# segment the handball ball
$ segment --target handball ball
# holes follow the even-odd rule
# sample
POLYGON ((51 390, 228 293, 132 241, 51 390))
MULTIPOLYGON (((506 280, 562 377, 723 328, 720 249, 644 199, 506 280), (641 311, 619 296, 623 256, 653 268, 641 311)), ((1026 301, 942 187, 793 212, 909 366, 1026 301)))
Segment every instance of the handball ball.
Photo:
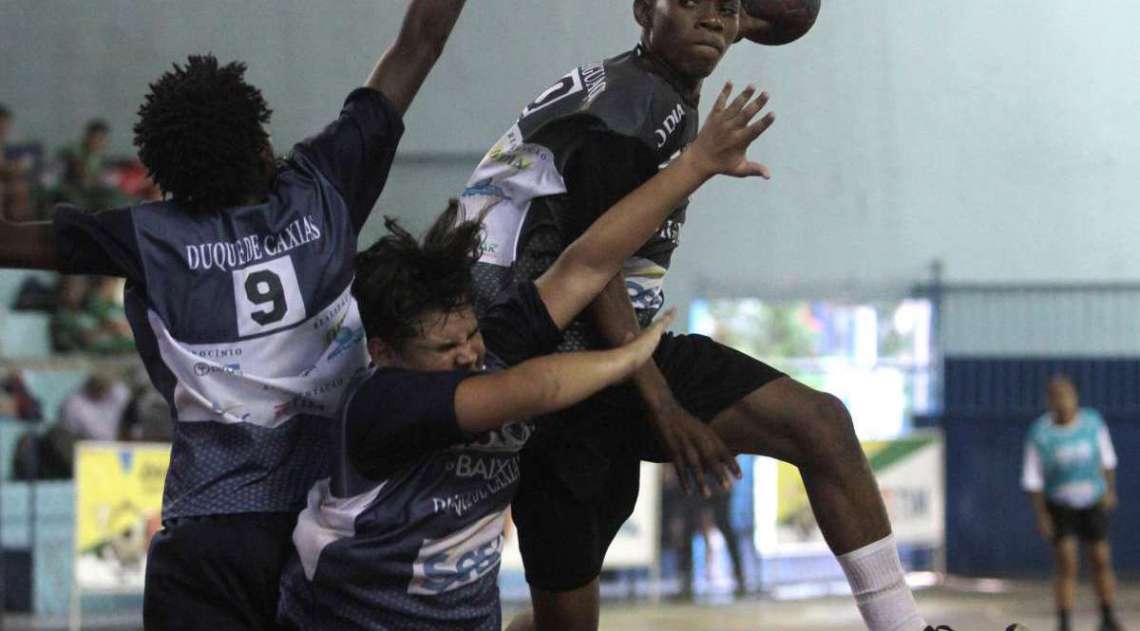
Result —
POLYGON ((745 11, 750 15, 767 23, 766 27, 757 29, 745 36, 757 43, 767 45, 780 45, 789 43, 805 35, 813 27, 820 10, 820 0, 743 0, 742 4, 745 11))

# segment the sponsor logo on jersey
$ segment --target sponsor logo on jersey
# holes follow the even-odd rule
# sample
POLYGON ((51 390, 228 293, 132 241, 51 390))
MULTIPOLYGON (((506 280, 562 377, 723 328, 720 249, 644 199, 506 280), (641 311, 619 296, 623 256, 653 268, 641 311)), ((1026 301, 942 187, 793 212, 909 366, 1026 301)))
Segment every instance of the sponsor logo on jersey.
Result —
POLYGON ((406 591, 411 594, 435 595, 473 583, 497 569, 501 558, 503 525, 505 518, 504 511, 498 511, 481 519, 467 528, 442 539, 424 541, 413 564, 413 574, 406 591))
POLYGON ((668 142, 669 138, 681 125, 685 117, 685 112, 682 104, 677 104, 671 112, 666 117, 655 131, 656 136, 658 141, 657 148, 660 149, 668 142))
POLYGON ((196 349, 192 350, 193 354, 201 358, 208 359, 220 359, 234 357, 242 357, 243 349, 239 347, 218 347, 220 348, 196 349))
POLYGON ((468 454, 459 454, 453 463, 449 463, 449 467, 453 466, 453 472, 457 477, 466 478, 478 477, 487 480, 491 480, 501 475, 510 474, 513 468, 517 468, 517 461, 515 457, 493 457, 468 454))
POLYGON ((508 424, 498 429, 484 433, 471 442, 461 445, 454 446, 452 450, 471 450, 487 452, 516 452, 522 448, 533 434, 534 428, 530 421, 517 421, 508 424))
POLYGON ((365 336, 363 327, 344 326, 348 314, 344 313, 336 324, 325 333, 325 347, 333 346, 327 360, 332 361, 346 352, 358 346, 365 336))
POLYGON ((195 374, 200 377, 205 377, 214 374, 242 375, 241 363, 233 363, 221 365, 204 362, 197 362, 193 368, 195 374))
MULTIPOLYGON (((211 409, 214 413, 222 416, 229 415, 236 415, 237 412, 244 408, 244 405, 240 404, 224 404, 218 401, 211 401, 211 409)), ((243 421, 250 417, 252 414, 247 412, 239 417, 243 421)))
POLYGON ((502 187, 494 184, 492 178, 488 177, 473 184, 465 188, 460 197, 467 197, 480 196, 489 197, 500 200, 510 201, 511 198, 502 187))

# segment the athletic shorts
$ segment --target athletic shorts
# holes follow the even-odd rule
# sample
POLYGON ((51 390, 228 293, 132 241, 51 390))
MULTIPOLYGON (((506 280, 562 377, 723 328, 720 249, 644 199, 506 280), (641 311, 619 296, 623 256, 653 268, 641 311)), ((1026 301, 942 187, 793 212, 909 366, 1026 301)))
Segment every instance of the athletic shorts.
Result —
MULTIPOLYGON (((623 383, 563 412, 537 420, 538 430, 520 456, 521 474, 520 487, 511 509, 518 529, 528 584, 547 591, 567 591, 581 587, 598 576, 608 547, 632 511, 638 495, 640 460, 664 462, 668 455, 645 418, 645 406, 633 385, 623 383)), ((702 335, 665 335, 654 357, 679 403, 691 414, 707 423, 725 409, 761 387, 785 375, 780 371, 702 335)))
POLYGON ((275 630, 281 572, 292 551, 291 537, 297 516, 291 513, 249 513, 172 519, 152 540, 147 559, 144 599, 144 628, 148 631, 170 631, 275 630))
POLYGON ((1085 509, 1075 509, 1052 503, 1047 501, 1046 506, 1052 520, 1054 528, 1054 543, 1062 539, 1075 536, 1082 542, 1097 542, 1106 540, 1109 521, 1108 514, 1102 507, 1098 505, 1085 509))

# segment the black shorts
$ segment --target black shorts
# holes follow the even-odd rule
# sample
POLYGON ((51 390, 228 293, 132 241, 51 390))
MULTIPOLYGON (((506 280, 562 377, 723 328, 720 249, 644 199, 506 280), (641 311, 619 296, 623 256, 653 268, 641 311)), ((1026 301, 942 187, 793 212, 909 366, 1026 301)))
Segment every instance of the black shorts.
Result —
POLYGON ((1102 507, 1098 505, 1085 509, 1075 509, 1047 502, 1046 506, 1052 520, 1054 528, 1054 543, 1058 542, 1062 539, 1075 536, 1082 542, 1098 542, 1106 540, 1109 522, 1108 514, 1102 507))
POLYGON ((148 554, 144 598, 144 628, 149 631, 168 631, 275 630, 281 571, 292 552, 291 535, 298 515, 290 513, 251 513, 174 519, 153 537, 148 554))
MULTIPOLYGON (((644 417, 645 407, 635 388, 627 384, 608 390, 579 405, 540 421, 537 433, 521 454, 521 484, 511 510, 518 528, 527 581, 531 586, 550 591, 567 591, 586 585, 599 574, 605 554, 616 533, 632 512, 638 494, 640 460, 665 461, 667 454, 644 417)), ((654 356, 680 405, 706 423, 751 392, 785 375, 780 371, 702 335, 665 335, 654 356)))

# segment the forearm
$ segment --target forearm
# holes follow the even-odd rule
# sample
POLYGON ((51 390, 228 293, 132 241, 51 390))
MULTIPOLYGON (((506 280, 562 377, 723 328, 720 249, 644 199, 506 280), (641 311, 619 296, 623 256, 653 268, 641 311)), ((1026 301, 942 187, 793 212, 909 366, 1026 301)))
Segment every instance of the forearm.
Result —
POLYGON ((1102 469, 1106 484, 1106 492, 1111 495, 1116 495, 1116 490, 1115 469, 1102 469))
POLYGON ((383 93, 401 113, 405 113, 432 68, 441 55, 447 40, 465 4, 465 0, 410 0, 400 31, 396 39, 376 64, 365 85, 383 93))
POLYGON ((472 434, 491 430, 511 421, 521 418, 546 414, 574 405, 606 387, 622 380, 633 370, 635 360, 620 349, 611 350, 553 354, 531 359, 505 371, 473 377, 462 382, 456 392, 456 416, 461 429, 472 434))
POLYGON ((1039 520, 1048 519, 1049 517, 1043 492, 1037 491, 1029 492, 1036 517, 1039 520))
MULTIPOLYGON (((629 298, 623 274, 617 273, 591 304, 589 310, 594 324, 598 331, 610 345, 616 346, 624 342, 630 334, 637 335, 640 331, 640 324, 629 298)), ((665 378, 654 361, 648 361, 635 372, 632 378, 641 396, 651 410, 661 409, 675 401, 665 378)))
POLYGON ((54 270, 59 268, 55 237, 53 226, 50 222, 37 222, 17 223, 9 222, 6 218, 0 217, 0 267, 54 270))

